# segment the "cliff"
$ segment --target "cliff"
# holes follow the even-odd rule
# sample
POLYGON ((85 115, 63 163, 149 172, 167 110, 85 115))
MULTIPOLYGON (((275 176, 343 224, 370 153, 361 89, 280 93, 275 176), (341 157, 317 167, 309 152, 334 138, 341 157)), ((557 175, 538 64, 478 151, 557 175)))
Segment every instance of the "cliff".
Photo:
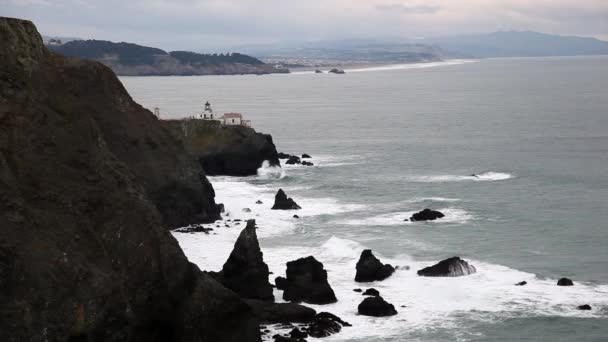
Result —
POLYGON ((166 222, 179 218, 178 212, 193 210, 203 217, 216 216, 211 187, 176 139, 148 112, 133 102, 110 70, 99 63, 61 57, 46 50, 32 22, 0 17, 0 211, 0 341, 260 341, 258 323, 248 307, 233 293, 189 263, 175 240, 166 229, 166 222), (190 204, 187 208, 163 202, 169 196, 190 204))
POLYGON ((222 75, 288 73, 288 69, 278 69, 255 58, 247 55, 237 53, 221 54, 202 54, 184 51, 175 51, 169 52, 156 48, 148 47, 130 43, 117 43, 108 41, 92 40, 76 40, 60 45, 48 45, 49 49, 62 55, 96 60, 108 66, 117 74, 123 76, 158 76, 181 75, 185 76, 198 75, 222 75))
POLYGON ((264 161, 268 161, 269 166, 280 166, 277 150, 270 135, 256 132, 253 128, 242 126, 222 126, 220 122, 192 119, 187 120, 167 120, 166 124, 177 138, 181 140, 190 154, 198 159, 205 172, 210 175, 248 176, 257 174, 257 170, 263 165, 264 161))

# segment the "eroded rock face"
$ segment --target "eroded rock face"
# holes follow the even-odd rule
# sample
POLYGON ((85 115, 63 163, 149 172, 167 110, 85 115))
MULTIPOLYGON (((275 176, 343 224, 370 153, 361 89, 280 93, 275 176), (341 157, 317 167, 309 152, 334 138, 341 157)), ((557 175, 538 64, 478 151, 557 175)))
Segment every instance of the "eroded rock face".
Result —
MULTIPOLYGON (((258 322, 248 306, 232 292, 188 262, 177 242, 165 228, 171 216, 162 216, 153 195, 166 184, 162 179, 182 184, 179 174, 187 176, 190 171, 175 169, 180 164, 180 150, 155 122, 152 114, 134 103, 111 71, 98 63, 60 57, 47 51, 33 23, 0 17, 0 157, 0 313, 0 341, 39 341, 43 337, 50 341, 260 341, 258 322), (116 147, 110 137, 139 139, 141 134, 130 129, 141 127, 151 141, 137 140, 147 148, 116 147), (143 176, 140 171, 147 167, 158 175, 143 176), (175 170, 164 174, 170 163, 175 170)), ((198 199, 202 192, 192 190, 198 199)))
POLYGON ((393 305, 385 301, 382 297, 378 296, 366 297, 359 305, 358 310, 359 314, 369 316, 380 317, 396 315, 397 313, 393 305))
POLYGON ((410 217, 410 221, 426 221, 439 219, 444 217, 445 216, 443 213, 426 208, 426 209, 414 214, 410 217))
POLYGON ((374 256, 371 250, 367 249, 362 252, 359 260, 356 265, 356 272, 355 281, 360 282, 365 282, 380 281, 385 279, 389 277, 395 270, 390 264, 384 264, 378 259, 374 256))
POLYGON ((275 201, 273 207, 270 209, 277 210, 298 210, 302 208, 291 198, 288 198, 284 191, 280 188, 275 196, 275 201))
POLYGON ((287 301, 300 302, 304 302, 312 304, 327 304, 336 302, 337 300, 333 290, 327 280, 327 271, 323 269, 323 264, 310 255, 309 257, 303 258, 293 261, 287 262, 286 281, 284 285, 283 299, 287 301))
POLYGON ((246 226, 242 231, 235 243, 234 248, 225 264, 217 277, 221 283, 235 292, 243 298, 274 301, 272 285, 268 282, 269 270, 267 265, 263 259, 263 254, 260 248, 257 237, 255 220, 248 220, 246 226))
POLYGON ((465 261, 457 257, 453 257, 442 261, 435 265, 427 267, 417 272, 418 276, 437 277, 455 277, 467 275, 475 273, 476 271, 475 267, 469 264, 465 261))

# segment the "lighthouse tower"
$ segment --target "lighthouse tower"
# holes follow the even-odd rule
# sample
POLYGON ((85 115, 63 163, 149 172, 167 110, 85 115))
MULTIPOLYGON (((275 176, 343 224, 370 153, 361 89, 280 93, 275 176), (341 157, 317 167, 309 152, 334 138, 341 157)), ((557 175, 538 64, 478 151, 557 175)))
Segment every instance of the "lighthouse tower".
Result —
POLYGON ((213 110, 211 107, 211 104, 207 101, 205 104, 204 110, 200 117, 203 119, 207 119, 212 120, 214 119, 214 115, 213 110))

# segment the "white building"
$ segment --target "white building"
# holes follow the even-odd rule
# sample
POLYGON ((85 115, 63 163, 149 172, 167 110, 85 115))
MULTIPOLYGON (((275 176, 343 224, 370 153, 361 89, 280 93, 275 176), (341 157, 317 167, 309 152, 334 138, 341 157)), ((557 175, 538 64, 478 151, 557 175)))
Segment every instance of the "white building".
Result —
POLYGON ((199 118, 205 120, 218 120, 218 118, 216 118, 209 102, 208 101, 205 103, 205 107, 203 112, 199 114, 199 118))
POLYGON ((241 125, 243 120, 242 118, 242 114, 240 113, 225 113, 223 117, 223 124, 226 125, 241 125))

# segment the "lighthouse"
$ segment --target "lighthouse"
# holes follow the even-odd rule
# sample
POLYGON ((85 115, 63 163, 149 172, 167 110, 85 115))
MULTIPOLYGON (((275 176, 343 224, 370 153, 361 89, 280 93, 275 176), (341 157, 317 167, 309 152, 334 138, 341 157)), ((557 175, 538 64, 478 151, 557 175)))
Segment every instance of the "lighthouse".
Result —
POLYGON ((199 116, 203 119, 207 119, 212 120, 214 119, 214 115, 213 110, 211 107, 211 104, 207 101, 206 100, 203 113, 199 116))

